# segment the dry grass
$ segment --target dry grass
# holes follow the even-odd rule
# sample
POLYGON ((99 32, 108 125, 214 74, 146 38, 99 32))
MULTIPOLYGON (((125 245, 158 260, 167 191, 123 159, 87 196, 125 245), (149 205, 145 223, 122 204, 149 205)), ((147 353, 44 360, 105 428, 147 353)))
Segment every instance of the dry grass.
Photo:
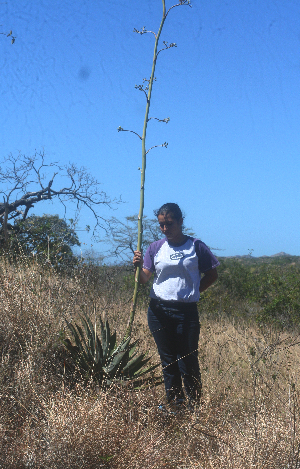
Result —
MULTIPOLYGON (((204 387, 203 404, 192 412, 187 409, 176 415, 163 415, 156 409, 165 396, 162 386, 137 392, 125 387, 115 386, 105 392, 93 386, 84 389, 75 375, 58 336, 65 326, 64 318, 73 319, 82 307, 106 313, 112 326, 117 328, 120 338, 125 330, 130 306, 122 303, 121 295, 110 286, 87 280, 86 272, 72 277, 62 276, 37 265, 9 265, 3 260, 0 265, 2 314, 0 320, 0 341, 1 357, 0 380, 0 467, 13 469, 30 468, 54 469, 99 468, 123 469, 127 468, 182 469, 187 468, 244 469, 296 469, 300 467, 299 400, 299 337, 290 333, 233 323, 228 320, 215 320, 203 319, 199 352, 204 387)), ((143 308, 136 316, 134 335, 140 338, 142 351, 151 350, 154 361, 158 359, 154 343, 146 324, 146 312, 143 308)))

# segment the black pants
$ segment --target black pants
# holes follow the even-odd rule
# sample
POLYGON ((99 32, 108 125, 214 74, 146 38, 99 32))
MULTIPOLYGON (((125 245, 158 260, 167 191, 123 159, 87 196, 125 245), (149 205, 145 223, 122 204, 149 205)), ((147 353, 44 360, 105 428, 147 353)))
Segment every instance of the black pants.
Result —
POLYGON ((188 303, 168 302, 156 300, 151 300, 148 311, 148 323, 158 349, 162 363, 164 380, 168 403, 173 401, 178 402, 184 401, 184 394, 182 386, 182 378, 188 398, 193 401, 199 400, 201 396, 201 377, 198 360, 198 346, 200 327, 198 313, 196 303, 188 303))

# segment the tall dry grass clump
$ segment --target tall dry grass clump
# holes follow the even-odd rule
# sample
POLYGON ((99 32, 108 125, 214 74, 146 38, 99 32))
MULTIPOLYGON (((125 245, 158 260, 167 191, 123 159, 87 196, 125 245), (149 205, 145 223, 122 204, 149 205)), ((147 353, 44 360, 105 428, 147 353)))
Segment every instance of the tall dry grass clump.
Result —
MULTIPOLYGON (((182 409, 176 414, 158 412, 158 405, 165 399, 162 386, 135 391, 128 384, 123 386, 115 384, 105 390, 91 383, 86 387, 60 340, 66 333, 65 319, 75 321, 82 310, 107 316, 112 327, 116 328, 120 339, 125 332, 130 309, 126 291, 122 290, 122 276, 120 270, 94 269, 90 266, 77 267, 72 273, 58 273, 50 267, 23 261, 12 263, 3 258, 0 263, 1 296, 0 337, 1 357, 0 382, 0 467, 13 469, 26 468, 158 468, 241 469, 245 468, 295 469, 300 466, 299 409, 299 380, 298 373, 300 362, 299 338, 295 333, 257 326, 220 317, 216 319, 202 318, 202 325, 199 354, 204 386, 203 401, 200 407, 193 409, 182 409)), ((137 311, 133 337, 140 339, 140 349, 153 355, 153 362, 158 361, 155 345, 147 327, 145 306, 137 311)))

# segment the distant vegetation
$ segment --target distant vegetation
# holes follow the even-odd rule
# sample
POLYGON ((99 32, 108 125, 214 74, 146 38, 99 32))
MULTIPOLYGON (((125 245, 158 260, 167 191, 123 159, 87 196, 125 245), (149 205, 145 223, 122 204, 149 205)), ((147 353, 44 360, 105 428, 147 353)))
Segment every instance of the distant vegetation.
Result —
POLYGON ((223 316, 239 318, 252 322, 256 321, 258 325, 270 324, 285 328, 300 326, 300 256, 286 256, 279 257, 265 257, 255 258, 251 257, 233 258, 219 258, 221 264, 219 268, 219 280, 216 286, 204 293, 200 302, 200 310, 213 317, 217 314, 223 316))

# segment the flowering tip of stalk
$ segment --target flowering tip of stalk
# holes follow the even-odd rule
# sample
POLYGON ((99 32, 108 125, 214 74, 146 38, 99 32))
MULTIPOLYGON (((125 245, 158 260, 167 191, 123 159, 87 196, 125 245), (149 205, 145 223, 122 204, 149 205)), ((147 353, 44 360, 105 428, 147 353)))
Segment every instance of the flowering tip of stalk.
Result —
POLYGON ((119 131, 117 132, 123 131, 123 129, 120 125, 117 130, 119 131))
POLYGON ((141 34, 147 33, 147 31, 145 27, 146 26, 144 26, 141 31, 135 28, 134 27, 133 32, 137 33, 143 35, 141 34))

